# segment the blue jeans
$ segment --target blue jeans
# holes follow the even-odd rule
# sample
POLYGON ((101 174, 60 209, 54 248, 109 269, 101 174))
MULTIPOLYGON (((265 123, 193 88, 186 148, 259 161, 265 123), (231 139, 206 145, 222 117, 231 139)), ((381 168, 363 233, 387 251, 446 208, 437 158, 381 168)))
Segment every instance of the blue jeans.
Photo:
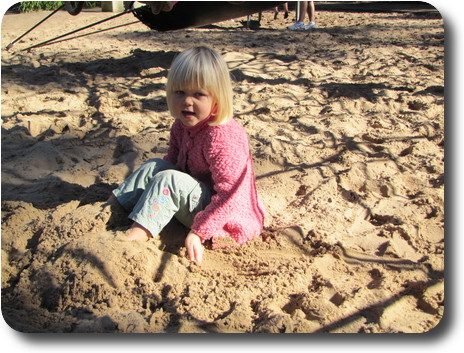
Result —
POLYGON ((192 226, 195 215, 201 211, 210 203, 213 192, 208 186, 186 173, 180 171, 178 167, 161 159, 151 159, 146 162, 123 182, 113 193, 121 205, 130 213, 129 218, 138 223, 148 230, 155 237, 174 217, 188 228, 192 226))

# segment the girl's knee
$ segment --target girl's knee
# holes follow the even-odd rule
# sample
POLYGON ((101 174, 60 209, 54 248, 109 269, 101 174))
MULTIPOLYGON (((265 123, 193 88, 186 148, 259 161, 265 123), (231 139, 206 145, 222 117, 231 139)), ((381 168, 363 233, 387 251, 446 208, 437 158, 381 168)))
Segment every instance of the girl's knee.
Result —
POLYGON ((148 176, 152 177, 161 172, 167 170, 174 169, 177 167, 176 166, 162 159, 156 158, 152 159, 150 159, 143 163, 139 169, 138 170, 139 173, 142 173, 148 176))
POLYGON ((153 181, 163 188, 163 192, 168 192, 164 189, 168 189, 170 193, 178 195, 180 197, 187 197, 195 188, 199 186, 199 182, 188 174, 177 170, 165 170, 158 173, 153 181))
POLYGON ((144 168, 158 167, 159 166, 165 162, 161 159, 157 158, 152 158, 154 159, 150 159, 144 162, 141 167, 144 168))
POLYGON ((186 180, 191 177, 187 174, 183 172, 177 170, 171 169, 167 169, 169 170, 164 170, 157 173, 156 178, 160 180, 162 180, 168 182, 168 185, 174 184, 173 185, 179 184, 178 183, 186 180))

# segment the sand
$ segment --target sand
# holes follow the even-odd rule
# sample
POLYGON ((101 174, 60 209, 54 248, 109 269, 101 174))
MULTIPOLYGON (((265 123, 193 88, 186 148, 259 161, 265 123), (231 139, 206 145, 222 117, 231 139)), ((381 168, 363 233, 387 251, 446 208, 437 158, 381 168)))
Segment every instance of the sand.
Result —
MULTIPOLYGON (((3 48, 47 13, 5 14, 2 22, 2 142, 1 149, 2 245, 2 315, 13 329, 23 332, 168 332, 313 333, 317 332, 412 333, 428 332, 440 322, 444 308, 444 26, 439 13, 431 10, 368 12, 333 11, 328 5, 317 13, 318 30, 293 33, 284 29, 295 17, 273 19, 273 12, 264 12, 259 30, 245 29, 241 19, 221 22, 208 27, 170 32, 154 32, 139 23, 24 52, 18 50, 109 16, 98 11, 86 11, 74 17, 60 11, 7 52, 3 48), (167 70, 174 55, 189 46, 205 44, 224 54, 234 77, 236 118, 249 134, 259 192, 268 212, 264 235, 242 246, 206 251, 202 266, 187 261, 183 240, 188 231, 173 221, 158 238, 145 243, 126 243, 127 215, 105 205, 110 192, 145 160, 165 154, 172 122, 163 96, 167 70)), ((136 20, 130 13, 97 28, 104 28, 136 20)))

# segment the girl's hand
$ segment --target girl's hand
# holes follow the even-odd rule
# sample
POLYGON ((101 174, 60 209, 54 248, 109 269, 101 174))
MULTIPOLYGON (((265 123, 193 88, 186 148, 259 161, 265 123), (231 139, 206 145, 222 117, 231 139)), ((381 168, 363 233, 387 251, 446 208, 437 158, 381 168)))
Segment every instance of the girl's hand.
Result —
POLYGON ((187 254, 190 260, 196 262, 197 264, 201 264, 203 256, 204 249, 199 236, 192 232, 190 232, 187 236, 185 241, 185 245, 187 250, 187 254))

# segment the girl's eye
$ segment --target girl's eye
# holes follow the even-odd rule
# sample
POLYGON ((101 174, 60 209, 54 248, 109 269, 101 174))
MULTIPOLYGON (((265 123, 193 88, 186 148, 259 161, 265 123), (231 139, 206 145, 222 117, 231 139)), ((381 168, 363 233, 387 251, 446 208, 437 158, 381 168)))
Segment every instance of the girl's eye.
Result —
POLYGON ((210 93, 207 91, 200 91, 196 93, 196 96, 199 97, 210 97, 210 93))
MULTIPOLYGON (((193 95, 194 97, 199 98, 206 97, 208 94, 205 92, 197 92, 193 93, 193 95)), ((186 93, 186 91, 181 90, 177 90, 173 92, 175 93, 174 94, 178 96, 183 96, 190 93, 186 93)))

